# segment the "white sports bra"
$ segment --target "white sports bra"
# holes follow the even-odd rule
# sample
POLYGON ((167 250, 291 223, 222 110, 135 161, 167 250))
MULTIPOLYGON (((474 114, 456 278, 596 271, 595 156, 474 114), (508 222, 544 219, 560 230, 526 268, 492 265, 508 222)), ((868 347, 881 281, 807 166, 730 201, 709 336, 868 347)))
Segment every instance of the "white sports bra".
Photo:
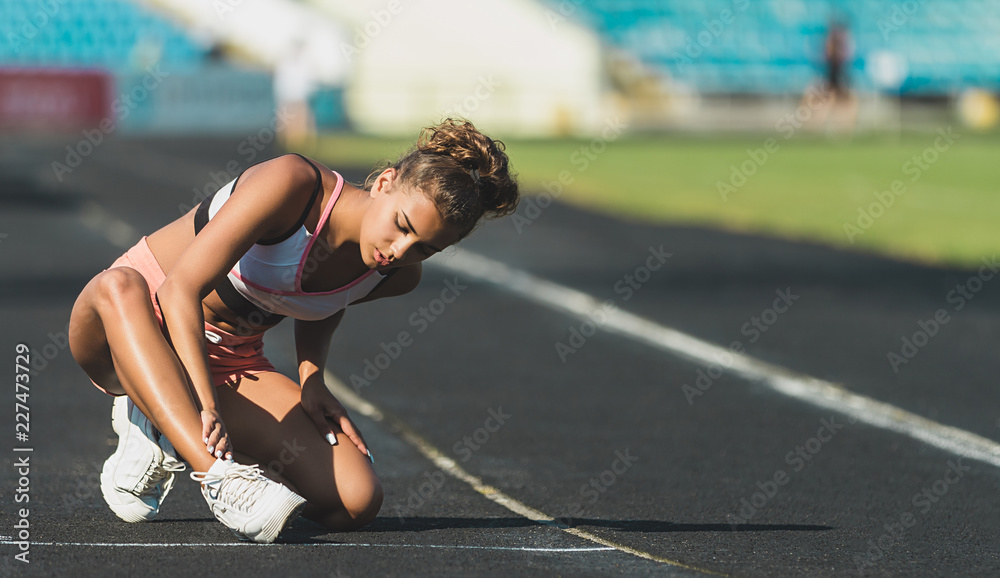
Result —
MULTIPOLYGON (((226 279, 216 290, 223 302, 236 313, 252 322, 263 324, 275 323, 285 316, 303 320, 320 320, 339 312, 350 304, 368 295, 386 276, 374 270, 369 271, 345 286, 326 292, 307 292, 302 289, 302 277, 320 265, 308 257, 317 237, 302 224, 319 194, 322 182, 319 169, 304 157, 299 156, 311 165, 316 173, 317 181, 312 197, 297 225, 280 238, 260 241, 249 249, 228 273, 226 279)), ((238 177, 203 202, 196 213, 195 222, 196 235, 214 217, 232 195, 238 181, 238 177)), ((343 188, 344 180, 339 173, 334 172, 337 178, 337 185, 317 224, 316 230, 320 231, 327 220, 343 188)))

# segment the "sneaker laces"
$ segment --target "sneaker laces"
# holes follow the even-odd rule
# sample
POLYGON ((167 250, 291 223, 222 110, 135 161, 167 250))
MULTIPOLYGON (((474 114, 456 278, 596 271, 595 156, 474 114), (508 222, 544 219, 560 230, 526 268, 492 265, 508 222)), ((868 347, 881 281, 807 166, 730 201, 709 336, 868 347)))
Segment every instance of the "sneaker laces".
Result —
MULTIPOLYGON (((207 486, 213 486, 212 499, 227 506, 248 513, 262 493, 259 485, 261 480, 268 481, 256 464, 250 465, 233 464, 229 465, 223 475, 211 474, 207 472, 194 472, 190 474, 191 479, 203 483, 207 486)), ((213 510, 217 504, 213 504, 213 510)))
POLYGON ((141 497, 164 497, 172 488, 174 484, 174 473, 185 470, 184 464, 174 460, 174 463, 159 463, 154 460, 150 464, 137 486, 142 488, 137 495, 141 497), (157 486, 166 479, 162 489, 157 486))

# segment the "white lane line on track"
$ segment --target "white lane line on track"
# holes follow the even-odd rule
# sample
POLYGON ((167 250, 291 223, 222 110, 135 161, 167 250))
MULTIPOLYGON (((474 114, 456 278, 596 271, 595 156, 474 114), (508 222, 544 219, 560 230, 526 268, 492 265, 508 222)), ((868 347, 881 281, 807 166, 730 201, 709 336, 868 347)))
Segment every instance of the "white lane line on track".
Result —
POLYGON ((740 354, 616 308, 605 309, 600 300, 581 292, 540 278, 484 256, 457 248, 451 255, 428 262, 450 273, 492 284, 528 300, 584 320, 593 320, 591 314, 602 310, 607 319, 600 327, 692 361, 723 367, 728 372, 801 401, 845 415, 853 422, 859 422, 905 435, 962 457, 1000 467, 1000 443, 961 429, 941 424, 886 403, 851 392, 838 385, 740 354))
MULTIPOLYGON (((213 547, 237 547, 241 546, 264 547, 296 546, 317 547, 417 548, 440 549, 459 549, 553 553, 567 553, 609 551, 616 550, 611 547, 548 548, 540 547, 515 547, 433 544, 390 544, 314 542, 306 543, 281 543, 261 544, 250 542, 210 543, 100 543, 72 542, 37 542, 31 541, 30 546, 98 547, 213 547)), ((19 544, 19 542, 8 540, 0 540, 0 544, 9 545, 19 544)))
POLYGON ((534 522, 552 527, 603 546, 649 560, 707 574, 722 575, 714 572, 655 555, 611 541, 581 529, 570 527, 551 516, 520 502, 465 471, 455 461, 443 454, 401 420, 385 413, 352 391, 327 369, 324 374, 327 385, 340 402, 349 408, 376 421, 383 422, 396 431, 402 439, 414 447, 442 471, 454 478, 469 485, 476 491, 488 499, 534 522))

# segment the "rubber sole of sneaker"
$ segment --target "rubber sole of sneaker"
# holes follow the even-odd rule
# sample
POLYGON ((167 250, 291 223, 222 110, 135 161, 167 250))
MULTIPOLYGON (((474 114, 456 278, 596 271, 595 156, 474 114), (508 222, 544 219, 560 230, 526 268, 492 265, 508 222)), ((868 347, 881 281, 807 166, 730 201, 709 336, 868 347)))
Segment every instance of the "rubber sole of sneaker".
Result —
MULTIPOLYGON (((121 434, 119 419, 118 415, 118 397, 113 405, 112 414, 112 427, 115 434, 120 436, 121 434)), ((126 407, 125 415, 125 419, 128 419, 128 401, 125 401, 126 407)))
MULTIPOLYGON (((100 477, 100 483, 102 494, 109 507, 117 517, 128 523, 135 523, 148 521, 154 518, 158 513, 158 509, 152 510, 137 506, 131 498, 128 503, 121 503, 112 478, 108 473, 102 470, 100 477)), ((126 396, 124 416, 119 416, 118 397, 112 409, 112 429, 120 438, 124 425, 121 420, 124 419, 126 423, 129 422, 129 402, 126 396)))
POLYGON ((259 543, 273 543, 290 521, 297 517, 306 504, 306 500, 297 494, 291 493, 277 511, 277 515, 272 518, 256 536, 252 537, 247 536, 235 531, 234 532, 241 540, 259 543))
POLYGON ((112 489, 108 489, 114 487, 113 481, 103 470, 100 477, 102 494, 106 502, 115 515, 126 522, 133 523, 148 521, 152 519, 158 514, 158 510, 151 510, 138 506, 131 500, 128 504, 120 503, 118 493, 112 489))

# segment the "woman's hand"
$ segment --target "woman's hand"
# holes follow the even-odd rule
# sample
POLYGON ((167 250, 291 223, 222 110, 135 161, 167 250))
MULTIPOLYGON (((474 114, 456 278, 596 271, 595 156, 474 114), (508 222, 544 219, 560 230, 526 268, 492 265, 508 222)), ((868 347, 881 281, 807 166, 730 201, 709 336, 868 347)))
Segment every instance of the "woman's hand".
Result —
POLYGON ((203 427, 203 440, 206 444, 206 449, 209 454, 216 458, 231 460, 233 459, 232 454, 233 449, 224 424, 218 412, 213 410, 201 410, 201 416, 203 427))
POLYGON ((374 460, 363 438, 344 407, 330 392, 321 378, 318 374, 314 374, 302 384, 301 405, 316 426, 321 436, 333 445, 336 445, 336 429, 331 427, 331 423, 339 427, 340 431, 347 435, 363 454, 367 455, 370 461, 374 464, 374 460))

